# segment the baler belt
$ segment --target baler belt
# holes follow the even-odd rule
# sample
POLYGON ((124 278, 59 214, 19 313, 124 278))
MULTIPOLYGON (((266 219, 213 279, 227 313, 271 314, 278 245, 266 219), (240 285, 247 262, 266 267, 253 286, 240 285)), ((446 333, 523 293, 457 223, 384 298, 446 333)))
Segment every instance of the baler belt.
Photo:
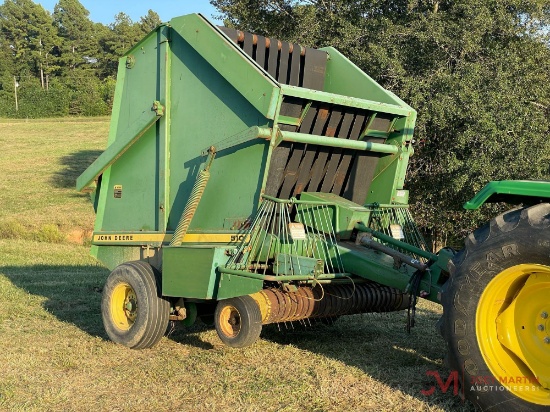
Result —
MULTIPOLYGON (((264 69, 268 71, 268 72, 272 77, 276 79, 277 78, 278 58, 278 52, 274 51, 272 53, 271 49, 268 49, 266 44, 266 54, 268 54, 268 58, 266 62, 265 63, 267 63, 267 68, 264 63, 264 68, 264 69)), ((269 41, 270 45, 273 45, 278 44, 278 40, 270 37, 269 41)), ((261 61, 259 64, 261 65, 261 61)))
MULTIPOLYGON (((354 156, 354 152, 350 150, 344 150, 343 155, 341 159, 337 169, 334 177, 334 181, 333 185, 331 189, 332 193, 341 193, 344 186, 345 180, 348 173, 349 167, 352 161, 354 156)), ((350 132, 350 140, 357 140, 361 132, 362 125, 365 121, 365 116, 361 114, 357 114, 353 122, 353 126, 350 132)))
MULTIPOLYGON (((311 168, 315 152, 311 150, 307 153, 305 144, 297 144, 293 144, 289 159, 284 171, 282 186, 278 194, 283 198, 289 198, 299 178, 302 186, 309 181, 311 168)), ((314 119, 315 111, 310 109, 307 116, 309 121, 313 120, 313 132, 321 135, 325 127, 326 120, 328 119, 329 111, 326 109, 320 109, 314 119)), ((309 125, 303 124, 299 130, 311 130, 311 122, 309 125)), ((274 155, 277 151, 275 149, 274 155)))
MULTIPOLYGON (((360 204, 364 203, 381 154, 369 152, 359 152, 349 149, 285 142, 274 149, 265 194, 284 199, 299 195, 303 191, 314 191, 331 192, 360 204)), ((373 118, 371 113, 339 106, 330 106, 313 102, 297 132, 358 141, 373 118)), ((370 137, 363 140, 383 143, 386 139, 370 137)), ((386 119, 381 120, 388 123, 386 119)))
MULTIPOLYGON (((343 149, 335 148, 327 165, 326 170, 326 176, 321 187, 320 192, 330 192, 332 189, 336 175, 336 171, 340 162, 343 153, 343 149)), ((342 138, 346 138, 349 134, 352 125, 353 119, 353 115, 350 113, 346 113, 343 119, 338 133, 338 137, 342 138)))
POLYGON ((303 83, 299 86, 306 88, 316 90, 323 90, 325 77, 327 56, 326 52, 313 49, 306 49, 306 56, 303 68, 303 83))
POLYGON ((304 48, 297 44, 285 42, 274 38, 268 38, 224 27, 219 28, 247 54, 253 59, 276 80, 280 83, 322 91, 324 86, 327 56, 326 52, 311 48, 304 48))
MULTIPOLYGON (((314 161, 316 152, 313 149, 305 152, 306 153, 301 163, 297 180, 293 193, 294 196, 302 192, 309 181, 311 168, 314 161)), ((315 127, 313 127, 313 133, 318 135, 322 134, 327 118, 328 120, 329 112, 328 108, 321 108, 318 113, 317 117, 321 119, 315 123, 315 127)), ((313 118, 315 115, 315 110, 309 110, 308 115, 313 118)), ((305 128, 311 128, 311 124, 306 126, 305 122, 301 125, 305 128)))
MULTIPOLYGON (((327 161, 334 148, 323 146, 317 147, 317 157, 311 170, 311 177, 308 188, 309 191, 317 192, 319 187, 325 176, 325 169, 327 161)), ((335 137, 340 123, 342 119, 342 111, 335 107, 330 114, 329 121, 324 135, 328 137, 335 137)), ((348 136, 342 136, 345 138, 348 136)))
POLYGON ((252 57, 254 47, 253 40, 253 34, 249 33, 244 33, 243 51, 252 57))
POLYGON ((266 46, 266 38, 262 36, 257 36, 257 42, 256 53, 254 57, 253 57, 255 61, 257 61, 261 67, 265 68, 266 66, 267 49, 266 46))
MULTIPOLYGON (((291 57, 290 52, 290 44, 286 42, 281 42, 281 47, 279 55, 279 68, 277 72, 277 81, 284 84, 288 84, 288 76, 289 70, 296 69, 299 71, 299 66, 295 68, 291 66, 289 68, 289 58, 291 57)), ((270 53, 276 49, 270 49, 270 53)))
MULTIPOLYGON (((370 185, 374 177, 375 172, 381 153, 374 153, 356 152, 353 166, 349 172, 351 178, 348 178, 344 193, 343 192, 342 197, 349 199, 357 203, 363 204, 367 196, 370 185)), ((365 141, 383 143, 385 139, 374 138, 370 138, 365 141)))

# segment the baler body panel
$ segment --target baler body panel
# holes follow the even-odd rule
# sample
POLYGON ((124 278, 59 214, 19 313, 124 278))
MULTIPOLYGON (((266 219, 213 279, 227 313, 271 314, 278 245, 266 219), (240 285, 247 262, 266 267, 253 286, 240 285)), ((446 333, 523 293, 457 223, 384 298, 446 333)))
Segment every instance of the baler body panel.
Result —
MULTIPOLYGON (((172 38, 171 48, 172 54, 172 104, 170 161, 168 169, 170 173, 170 210, 167 231, 175 229, 204 158, 201 154, 203 149, 252 126, 265 126, 270 121, 248 101, 183 38, 177 32, 176 25, 172 38)), ((205 230, 223 230, 227 219, 237 219, 246 220, 253 212, 258 199, 269 146, 256 140, 241 145, 237 150, 228 150, 219 154, 211 171, 212 175, 190 229, 205 230), (231 208, 219 207, 223 203, 230 204, 231 208)))

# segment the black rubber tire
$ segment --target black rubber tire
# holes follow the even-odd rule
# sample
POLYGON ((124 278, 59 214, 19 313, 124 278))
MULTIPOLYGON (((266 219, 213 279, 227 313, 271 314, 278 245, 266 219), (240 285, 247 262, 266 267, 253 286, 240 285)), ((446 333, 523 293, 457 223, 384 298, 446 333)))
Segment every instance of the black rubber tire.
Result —
POLYGON ((165 333, 169 322, 170 302, 161 296, 161 275, 158 271, 146 262, 138 261, 124 263, 116 267, 109 276, 104 286, 102 298, 102 314, 104 327, 110 339, 114 342, 133 349, 143 349, 152 347, 158 343, 165 333), (113 292, 122 285, 129 285, 133 291, 136 300, 135 319, 127 328, 118 326, 114 318, 116 312, 120 313, 121 308, 113 306, 113 292))
POLYGON ((476 391, 472 381, 479 377, 493 376, 485 362, 478 344, 476 333, 476 313, 481 295, 491 280, 505 269, 522 264, 539 264, 550 265, 550 256, 548 249, 550 242, 550 204, 541 204, 531 207, 511 210, 498 216, 489 223, 478 229, 467 238, 464 247, 449 264, 450 279, 443 287, 442 294, 443 315, 439 325, 440 331, 448 346, 446 361, 448 367, 453 371, 458 371, 465 397, 483 410, 502 411, 549 411, 549 407, 528 402, 516 396, 498 383, 496 390, 476 391))
POLYGON ((260 309, 257 303, 252 297, 247 295, 233 298, 231 298, 219 301, 216 307, 214 318, 215 327, 218 334, 223 343, 231 347, 237 348, 241 348, 252 345, 260 336, 262 329, 262 319, 260 309))

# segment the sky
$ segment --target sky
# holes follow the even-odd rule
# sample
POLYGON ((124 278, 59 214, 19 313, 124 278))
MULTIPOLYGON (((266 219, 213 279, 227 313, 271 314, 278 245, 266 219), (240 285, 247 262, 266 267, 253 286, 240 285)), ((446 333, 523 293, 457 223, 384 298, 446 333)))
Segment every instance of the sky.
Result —
MULTIPOLYGON (((212 18, 212 14, 218 14, 215 8, 210 4, 208 0, 158 0, 154 1, 146 0, 80 0, 80 2, 90 13, 90 19, 94 22, 99 22, 104 24, 108 24, 114 22, 114 16, 120 12, 128 14, 134 22, 139 21, 140 17, 146 15, 149 9, 151 9, 158 13, 163 22, 167 22, 174 17, 192 13, 200 13, 215 23, 220 23, 212 18)), ((33 0, 40 4, 52 13, 57 0, 33 0)))

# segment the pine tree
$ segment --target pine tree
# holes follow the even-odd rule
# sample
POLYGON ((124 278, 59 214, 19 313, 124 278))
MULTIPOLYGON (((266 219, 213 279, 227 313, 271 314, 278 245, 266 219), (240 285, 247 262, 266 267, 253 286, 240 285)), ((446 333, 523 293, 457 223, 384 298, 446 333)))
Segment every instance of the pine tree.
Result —
POLYGON ((53 17, 54 23, 57 28, 59 36, 64 40, 61 49, 61 61, 64 67, 73 70, 77 68, 88 68, 98 61, 99 55, 99 40, 93 23, 89 18, 89 11, 85 9, 78 0, 59 0, 54 9, 53 17))
POLYGON ((141 17, 140 20, 139 25, 143 34, 147 34, 153 30, 162 23, 160 17, 157 13, 150 9, 149 8, 147 15, 141 17))
POLYGON ((58 37, 52 23, 50 14, 40 5, 28 0, 7 0, 0 7, 0 18, 2 34, 2 48, 5 52, 10 49, 12 55, 7 57, 14 65, 12 72, 19 75, 33 75, 39 78, 42 88, 46 87, 46 76, 57 67, 57 53, 61 41, 58 37))

